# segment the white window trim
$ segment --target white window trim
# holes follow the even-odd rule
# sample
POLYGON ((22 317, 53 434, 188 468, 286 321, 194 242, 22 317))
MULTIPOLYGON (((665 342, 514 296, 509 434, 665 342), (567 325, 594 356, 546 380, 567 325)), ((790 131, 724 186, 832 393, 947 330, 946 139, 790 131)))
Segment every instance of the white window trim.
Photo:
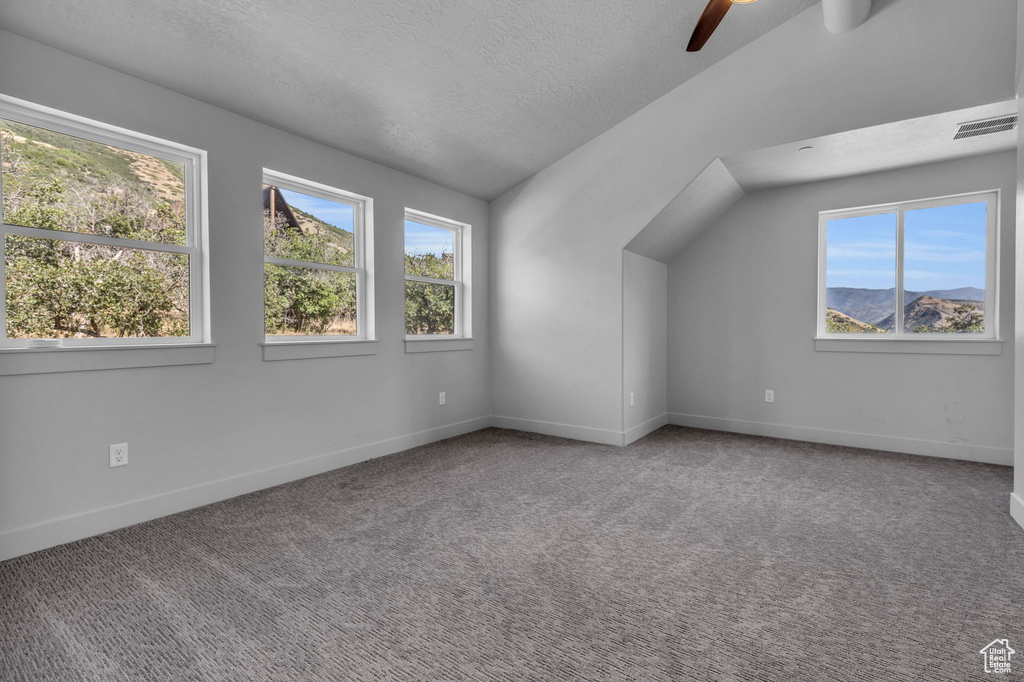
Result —
POLYGON ((0 94, 0 118, 10 120, 181 163, 184 167, 186 200, 186 245, 182 246, 2 224, 3 233, 73 242, 118 245, 145 250, 189 255, 189 321, 190 335, 181 337, 144 337, 35 340, 6 338, 6 303, 4 259, 0 257, 0 353, 4 354, 0 367, 0 375, 90 369, 207 363, 213 361, 212 347, 209 305, 209 259, 207 179, 207 153, 203 150, 140 133, 20 99, 0 94), (80 352, 60 359, 60 351, 108 350, 123 349, 123 354, 104 354, 102 361, 83 361, 80 352), (151 354, 140 355, 137 351, 146 348, 173 348, 179 350, 177 359, 163 359, 151 354), (29 362, 27 354, 45 353, 29 362), (194 361, 181 361, 190 356, 194 361))
POLYGON ((826 211, 819 212, 818 241, 818 274, 816 350, 856 352, 987 354, 1001 354, 1001 343, 999 333, 999 311, 1000 237, 1001 190, 994 189, 917 200, 826 211), (980 334, 917 333, 907 336, 903 330, 903 306, 896 305, 896 328, 893 335, 883 334, 831 333, 826 332, 827 282, 827 221, 840 218, 888 213, 897 213, 896 286, 897 298, 904 292, 904 211, 987 201, 985 332, 980 334))
POLYGON ((471 225, 440 216, 412 209, 406 207, 404 219, 433 227, 454 232, 454 249, 453 280, 439 279, 405 274, 405 281, 412 281, 448 285, 455 285, 455 325, 453 334, 405 335, 407 353, 449 350, 466 350, 472 348, 472 335, 472 255, 471 225))
POLYGON ((340 266, 311 262, 297 261, 264 255, 264 263, 352 273, 356 275, 356 307, 357 335, 266 335, 262 344, 264 361, 367 355, 376 354, 374 310, 373 243, 373 198, 303 178, 264 168, 263 183, 330 201, 353 206, 354 266, 340 266))

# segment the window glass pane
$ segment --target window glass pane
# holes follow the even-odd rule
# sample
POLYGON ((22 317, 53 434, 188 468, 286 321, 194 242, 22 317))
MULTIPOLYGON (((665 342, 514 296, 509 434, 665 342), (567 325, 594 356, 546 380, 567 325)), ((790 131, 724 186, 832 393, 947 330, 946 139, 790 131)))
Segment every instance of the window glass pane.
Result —
POLYGON ((410 335, 435 334, 455 334, 455 286, 420 282, 406 280, 406 333, 410 335))
POLYGON ((270 335, 357 335, 356 308, 356 274, 318 269, 265 264, 265 333, 270 335))
POLYGON ((896 242, 897 218, 895 212, 887 214, 842 218, 826 221, 826 283, 827 305, 826 332, 831 333, 885 333, 895 331, 896 242))
POLYGON ((0 121, 3 200, 3 219, 6 224, 181 245, 186 243, 184 164, 12 121, 0 121))
POLYGON ((355 267, 354 246, 354 207, 346 203, 331 201, 285 189, 264 185, 263 194, 265 255, 309 262, 355 267))
POLYGON ((987 202, 974 202, 962 204, 905 211, 904 217, 904 288, 905 294, 904 331, 911 333, 951 332, 956 333, 983 333, 986 275, 987 202))
POLYGON ((5 235, 5 272, 8 338, 65 338, 172 337, 189 335, 189 255, 9 235, 5 235))
POLYGON ((434 227, 409 220, 405 220, 405 273, 409 275, 453 280, 454 276, 455 231, 434 227))

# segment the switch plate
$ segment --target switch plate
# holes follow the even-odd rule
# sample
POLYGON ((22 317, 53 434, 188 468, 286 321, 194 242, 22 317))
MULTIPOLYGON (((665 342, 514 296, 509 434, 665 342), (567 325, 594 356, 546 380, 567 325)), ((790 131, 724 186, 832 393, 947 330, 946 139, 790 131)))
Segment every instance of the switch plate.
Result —
POLYGON ((442 405, 440 406, 446 405, 446 393, 444 392, 440 392, 439 395, 439 405, 442 405))

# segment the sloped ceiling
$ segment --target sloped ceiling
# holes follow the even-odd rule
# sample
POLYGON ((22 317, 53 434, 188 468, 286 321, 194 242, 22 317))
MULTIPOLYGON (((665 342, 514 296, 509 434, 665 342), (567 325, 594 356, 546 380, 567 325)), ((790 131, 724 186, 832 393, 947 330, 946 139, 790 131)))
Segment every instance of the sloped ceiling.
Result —
POLYGON ((716 222, 737 202, 745 195, 744 191, 720 159, 715 159, 668 204, 627 246, 627 250, 661 262, 669 262, 703 231, 716 222))
POLYGON ((706 2, 699 0, 317 0, 131 0, 4 0, 0 5, 1 28, 260 121, 487 200, 501 194, 743 46, 815 4, 817 0, 765 0, 733 8, 701 53, 685 53, 685 43, 706 2))
POLYGON ((657 261, 669 263, 701 234, 710 228, 749 192, 1008 151, 1017 148, 1018 131, 1010 130, 957 140, 953 137, 961 124, 1017 114, 1016 99, 873 126, 730 154, 716 159, 682 189, 650 223, 631 240, 626 249, 657 261))

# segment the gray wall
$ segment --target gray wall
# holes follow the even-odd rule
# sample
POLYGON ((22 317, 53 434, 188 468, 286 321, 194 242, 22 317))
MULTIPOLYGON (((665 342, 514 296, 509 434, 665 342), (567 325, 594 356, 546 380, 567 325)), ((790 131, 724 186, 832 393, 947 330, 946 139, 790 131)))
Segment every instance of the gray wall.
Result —
POLYGON ((669 271, 669 409, 673 423, 1011 464, 1013 443, 1014 265, 1016 153, 1005 153, 748 194, 672 262, 669 271), (829 352, 815 351, 813 340, 816 328, 818 211, 923 198, 1001 188, 1000 330, 1004 342, 1001 356, 829 352), (775 390, 775 403, 764 403, 764 388, 775 390))
POLYGON ((667 366, 668 268, 666 264, 628 251, 623 251, 623 427, 626 445, 666 423, 667 403, 667 366), (629 393, 634 395, 633 406, 629 404, 629 393))
POLYGON ((488 207, 484 202, 311 142, 21 38, 0 31, 0 92, 209 151, 209 184, 212 321, 217 361, 204 365, 0 377, 0 558, 80 537, 483 426, 490 412, 488 317, 488 207), (375 356, 262 362, 262 238, 259 193, 263 166, 375 198, 376 321, 379 352, 375 356), (473 224, 475 350, 404 354, 403 211, 406 206, 473 224), (107 445, 128 441, 131 461, 125 468, 108 469, 107 445), (437 393, 447 391, 447 405, 439 408, 437 393))
MULTIPOLYGON (((1017 312, 1015 336, 1016 361, 1015 366, 1015 453, 1014 492, 1011 497, 1011 513, 1020 525, 1024 527, 1024 236, 1016 243, 1016 263, 1020 264, 1016 269, 1016 308, 1017 312)), ((1018 0, 1016 93, 1018 97, 1018 118, 1024 121, 1024 102, 1020 98, 1024 91, 1024 0, 1018 0)), ((1018 126, 1018 148, 1016 201, 1017 217, 1016 226, 1018 235, 1024 235, 1024 153, 1024 127, 1018 126)))
POLYGON ((838 36, 824 30, 819 4, 719 62, 491 203, 493 299, 501 303, 492 310, 494 410, 500 424, 611 443, 621 441, 623 378, 617 368, 623 355, 621 297, 623 279, 621 249, 715 158, 728 153, 1003 100, 1014 96, 1016 3, 965 3, 958 0, 877 1, 873 16, 857 30, 838 36))

